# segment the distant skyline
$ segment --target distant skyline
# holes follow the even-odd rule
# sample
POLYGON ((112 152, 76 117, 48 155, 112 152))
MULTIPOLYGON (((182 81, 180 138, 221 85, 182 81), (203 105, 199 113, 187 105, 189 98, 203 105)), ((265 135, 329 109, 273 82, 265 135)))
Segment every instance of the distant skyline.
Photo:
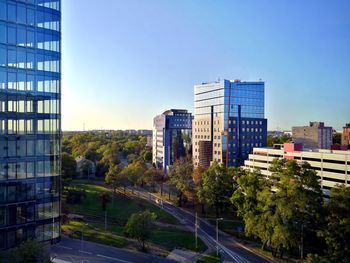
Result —
POLYGON ((265 83, 265 116, 268 120, 268 130, 290 130, 292 126, 306 125, 311 121, 322 121, 338 130, 350 121, 350 0, 325 1, 315 0, 307 1, 265 0, 231 1, 188 0, 169 1, 153 0, 141 1, 103 0, 99 1, 63 0, 62 17, 62 126, 63 130, 82 130, 85 122, 85 130, 100 129, 151 129, 153 117, 170 108, 183 108, 193 112, 193 84, 221 79, 238 79, 249 81, 262 79, 265 83))

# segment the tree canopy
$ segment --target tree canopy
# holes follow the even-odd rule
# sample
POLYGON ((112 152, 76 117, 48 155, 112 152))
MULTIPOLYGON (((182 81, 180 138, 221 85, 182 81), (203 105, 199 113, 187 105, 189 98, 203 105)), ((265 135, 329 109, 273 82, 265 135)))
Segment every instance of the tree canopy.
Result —
POLYGON ((142 246, 143 251, 145 248, 145 243, 151 236, 154 224, 154 220, 156 219, 156 215, 147 210, 142 212, 132 214, 128 220, 128 221, 124 228, 124 232, 129 236, 138 240, 142 246))
POLYGON ((232 196, 234 188, 233 183, 234 185, 233 176, 230 172, 229 174, 227 167, 224 166, 217 163, 213 163, 202 175, 201 182, 199 187, 197 193, 199 200, 205 203, 210 206, 214 206, 216 211, 216 216, 219 217, 219 211, 223 206, 227 205, 229 201, 229 197, 232 196))
POLYGON ((180 207, 182 204, 183 198, 185 193, 188 192, 192 193, 194 188, 193 180, 192 178, 193 168, 192 161, 185 158, 182 158, 178 160, 170 167, 169 175, 168 173, 169 179, 169 184, 170 184, 175 187, 178 193, 178 203, 180 207))

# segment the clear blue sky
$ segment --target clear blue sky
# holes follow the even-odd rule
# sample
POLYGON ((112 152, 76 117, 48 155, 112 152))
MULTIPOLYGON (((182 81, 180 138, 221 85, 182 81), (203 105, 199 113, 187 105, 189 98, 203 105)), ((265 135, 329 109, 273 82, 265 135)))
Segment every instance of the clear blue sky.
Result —
POLYGON ((311 120, 321 121, 339 130, 350 118, 350 0, 323 0, 293 1, 285 0, 231 0, 227 1, 201 0, 101 0, 97 1, 81 0, 63 0, 63 75, 63 130, 82 130, 84 122, 87 129, 132 129, 151 128, 154 116, 169 108, 186 108, 193 111, 193 84, 219 79, 265 80, 266 113, 269 129, 289 129, 294 125, 302 125, 311 120))

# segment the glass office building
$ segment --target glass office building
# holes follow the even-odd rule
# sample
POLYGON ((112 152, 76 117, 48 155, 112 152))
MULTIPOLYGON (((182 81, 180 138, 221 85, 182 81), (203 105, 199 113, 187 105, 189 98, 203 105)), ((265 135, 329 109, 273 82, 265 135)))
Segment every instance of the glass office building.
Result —
POLYGON ((191 156, 192 150, 192 114, 184 109, 173 109, 165 111, 162 115, 155 116, 153 126, 153 163, 159 168, 168 171, 170 166, 177 160, 183 157, 191 156))
POLYGON ((224 80, 215 82, 195 85, 194 90, 195 95, 194 99, 195 111, 193 125, 193 157, 194 165, 206 167, 213 161, 231 166, 242 166, 254 147, 265 147, 267 142, 267 121, 264 117, 264 82, 247 82, 224 80))
POLYGON ((60 96, 61 24, 60 0, 0 0, 0 249, 10 248, 29 238, 35 238, 41 241, 57 242, 60 236, 60 129, 60 96))

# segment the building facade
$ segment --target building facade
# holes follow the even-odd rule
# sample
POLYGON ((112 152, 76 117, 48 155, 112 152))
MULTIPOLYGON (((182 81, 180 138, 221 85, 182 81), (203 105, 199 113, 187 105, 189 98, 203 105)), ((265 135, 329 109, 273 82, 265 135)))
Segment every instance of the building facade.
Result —
POLYGON ((242 82, 238 80, 232 81, 226 80, 216 82, 199 84, 194 86, 194 103, 195 109, 192 132, 193 144, 193 160, 194 166, 208 167, 212 161, 224 164, 227 166, 238 166, 242 165, 254 147, 265 147, 267 143, 267 121, 264 117, 264 82, 242 82))
POLYGON ((0 0, 0 249, 5 249, 17 246, 20 242, 34 237, 40 241, 57 242, 60 237, 60 175, 61 171, 60 158, 60 124, 61 115, 60 96, 61 24, 60 0, 0 0))
POLYGON ((326 127, 323 122, 310 122, 310 125, 308 126, 292 127, 292 136, 293 142, 303 144, 303 147, 309 149, 330 149, 332 144, 333 138, 332 139, 333 131, 333 127, 326 127))
POLYGON ((344 128, 343 126, 342 139, 342 145, 346 145, 346 146, 350 145, 350 123, 348 123, 347 123, 344 128))
POLYGON ((263 175, 269 176, 272 173, 268 170, 272 161, 276 158, 282 159, 283 158, 296 160, 297 162, 307 161, 315 171, 320 179, 321 186, 323 191, 326 196, 329 196, 329 190, 337 184, 345 184, 346 186, 350 186, 350 151, 326 150, 327 149, 312 150, 303 150, 302 144, 285 143, 283 146, 278 149, 270 148, 254 148, 253 153, 249 155, 249 159, 245 161, 245 168, 253 170, 255 169, 259 169, 263 175))
POLYGON ((166 111, 162 114, 155 117, 153 121, 153 152, 152 156, 153 162, 158 168, 168 171, 169 167, 178 159, 190 155, 192 152, 192 115, 187 110, 179 109, 173 109, 166 111))

